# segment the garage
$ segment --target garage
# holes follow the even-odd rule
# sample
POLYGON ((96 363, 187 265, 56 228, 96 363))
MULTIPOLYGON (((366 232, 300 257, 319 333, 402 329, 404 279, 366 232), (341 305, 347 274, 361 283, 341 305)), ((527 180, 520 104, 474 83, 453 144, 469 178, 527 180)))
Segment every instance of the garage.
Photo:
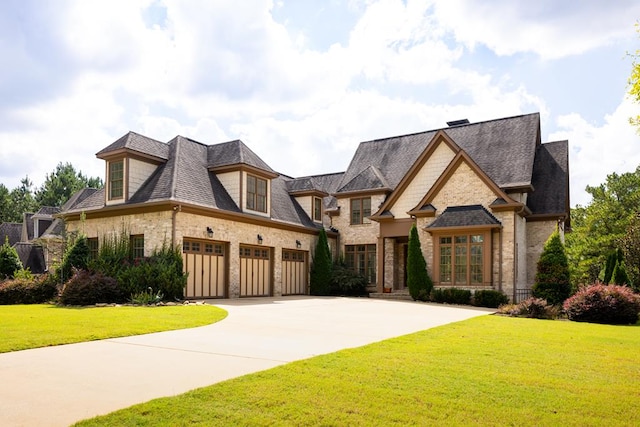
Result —
POLYGON ((183 244, 183 267, 186 274, 187 272, 187 282, 185 293, 185 298, 226 298, 227 261, 225 257, 226 247, 226 243, 222 242, 203 241, 188 239, 184 239, 183 244))
POLYGON ((283 249, 282 254, 282 295, 304 295, 308 293, 308 283, 307 252, 303 251, 287 250, 283 249))
POLYGON ((271 296, 272 271, 271 258, 271 252, 270 248, 246 246, 240 246, 240 297, 271 296))

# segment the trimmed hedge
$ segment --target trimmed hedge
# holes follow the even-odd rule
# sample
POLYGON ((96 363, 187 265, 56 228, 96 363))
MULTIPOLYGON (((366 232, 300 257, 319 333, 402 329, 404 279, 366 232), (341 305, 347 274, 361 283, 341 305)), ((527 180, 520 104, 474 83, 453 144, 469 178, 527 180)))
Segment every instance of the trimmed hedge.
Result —
POLYGON ((480 307, 497 308, 505 304, 509 304, 509 299, 503 292, 495 290, 479 290, 474 292, 473 299, 473 305, 480 307))
POLYGON ((38 304, 48 302, 56 298, 57 292, 57 288, 54 280, 48 275, 44 275, 40 277, 24 278, 17 278, 0 283, 0 305, 21 304, 38 304))
POLYGON ((331 295, 346 296, 363 296, 368 295, 366 288, 368 283, 367 279, 365 277, 342 265, 334 265, 332 270, 330 292, 331 295))
POLYGON ((60 303, 67 305, 93 305, 97 303, 120 303, 125 302, 127 295, 125 295, 119 287, 115 279, 98 272, 91 272, 84 270, 76 270, 70 280, 66 282, 60 295, 60 303))
POLYGON ((470 305, 471 301, 471 291, 462 289, 454 288, 434 288, 431 292, 430 297, 431 301, 439 303, 443 303, 465 305, 470 305))
POLYGON ((608 324, 637 324, 640 311, 640 296, 636 294, 629 288, 625 286, 597 284, 579 290, 576 294, 571 297, 564 302, 563 307, 569 319, 575 321, 608 324))

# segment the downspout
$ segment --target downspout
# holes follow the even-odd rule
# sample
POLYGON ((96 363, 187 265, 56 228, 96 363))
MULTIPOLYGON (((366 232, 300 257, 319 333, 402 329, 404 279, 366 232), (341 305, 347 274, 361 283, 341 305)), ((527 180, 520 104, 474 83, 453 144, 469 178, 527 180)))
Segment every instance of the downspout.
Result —
POLYGON ((172 218, 171 240, 172 249, 173 248, 175 248, 176 242, 176 219, 177 215, 181 210, 181 205, 177 205, 173 207, 172 218))

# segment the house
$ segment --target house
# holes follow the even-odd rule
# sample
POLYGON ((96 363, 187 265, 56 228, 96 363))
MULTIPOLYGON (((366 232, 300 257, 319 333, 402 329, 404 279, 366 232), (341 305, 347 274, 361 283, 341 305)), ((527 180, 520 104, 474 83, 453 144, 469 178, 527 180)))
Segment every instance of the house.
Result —
POLYGON ((568 141, 541 143, 540 116, 536 113, 476 123, 461 120, 437 130, 362 142, 345 172, 295 178, 276 172, 240 140, 208 145, 180 136, 166 143, 130 132, 96 154, 105 162, 105 189, 86 189, 74 196, 60 214, 70 232, 83 232, 89 237, 91 247, 97 248, 101 236, 127 229, 136 255, 145 256, 164 242, 182 246, 187 281, 186 297, 234 298, 238 297, 301 294, 308 293, 309 265, 320 228, 325 227, 334 257, 342 256, 347 265, 364 275, 379 293, 385 288, 401 292, 406 286, 406 259, 409 228, 416 223, 430 274, 436 286, 501 290, 514 300, 532 284, 538 259, 547 238, 555 229, 563 233, 569 226, 568 141))

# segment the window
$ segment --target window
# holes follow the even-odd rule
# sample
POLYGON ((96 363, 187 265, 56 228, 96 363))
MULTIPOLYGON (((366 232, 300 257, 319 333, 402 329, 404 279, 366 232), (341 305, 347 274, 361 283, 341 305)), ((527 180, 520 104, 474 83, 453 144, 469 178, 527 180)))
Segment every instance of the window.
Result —
POLYGON ((318 197, 314 197, 314 206, 313 217, 314 221, 322 222, 322 199, 318 197))
POLYGON ((485 261, 484 259, 486 238, 484 234, 470 235, 440 236, 438 242, 439 246, 437 263, 439 268, 438 278, 440 283, 446 283, 454 285, 482 285, 485 277, 484 269, 485 261))
POLYGON ((252 210, 267 213, 267 181, 252 175, 247 175, 247 193, 246 208, 252 210))
POLYGON ((376 244, 368 244, 366 245, 345 245, 345 261, 348 268, 366 277, 369 283, 376 283, 376 244))
POLYGON ((137 259, 144 258, 144 235, 132 235, 130 239, 130 243, 131 255, 133 259, 137 259))
POLYGON ((88 238, 87 240, 87 244, 89 251, 89 259, 91 260, 95 260, 98 258, 99 244, 97 236, 96 238, 88 238))
POLYGON ((370 223, 369 219, 367 218, 371 216, 371 197, 365 198, 357 198, 351 199, 350 203, 351 207, 351 225, 359 224, 363 224, 370 223))
POLYGON ((240 247, 239 252, 240 257, 243 258, 266 259, 266 260, 270 259, 269 250, 265 249, 246 247, 240 247))
POLYGON ((109 164, 109 200, 122 199, 124 196, 124 163, 121 159, 121 161, 111 162, 109 164))

